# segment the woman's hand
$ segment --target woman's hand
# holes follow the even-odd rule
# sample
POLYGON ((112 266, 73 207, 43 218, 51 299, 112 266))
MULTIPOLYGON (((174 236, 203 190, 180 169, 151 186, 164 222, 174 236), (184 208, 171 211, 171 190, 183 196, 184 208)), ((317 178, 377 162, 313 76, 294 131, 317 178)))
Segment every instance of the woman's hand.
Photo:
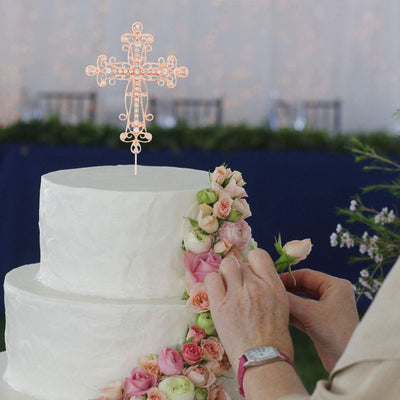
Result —
POLYGON ((330 373, 347 345, 354 330, 359 322, 353 290, 349 281, 308 269, 293 271, 296 281, 296 287, 288 272, 279 276, 288 291, 290 307, 290 323, 307 334, 313 341, 320 358, 326 370, 330 373), (305 294, 312 299, 297 296, 293 293, 305 294))
POLYGON ((240 265, 234 257, 228 257, 221 262, 219 273, 210 273, 205 280, 205 285, 208 293, 213 320, 226 352, 235 371, 237 373, 239 357, 246 351, 252 348, 264 346, 275 346, 293 360, 293 345, 288 328, 289 324, 289 303, 288 294, 277 274, 273 263, 268 253, 260 249, 255 249, 249 253, 249 263, 244 263, 240 265))

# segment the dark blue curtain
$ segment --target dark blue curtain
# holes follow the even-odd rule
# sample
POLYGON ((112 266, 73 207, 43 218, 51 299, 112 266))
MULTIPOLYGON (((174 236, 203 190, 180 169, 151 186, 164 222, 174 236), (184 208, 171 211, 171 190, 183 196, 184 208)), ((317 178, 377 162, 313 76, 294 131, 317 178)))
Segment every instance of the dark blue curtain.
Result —
MULTIPOLYGON (((276 255, 273 245, 274 239, 280 232, 284 241, 310 237, 314 244, 312 255, 300 266, 312 268, 355 281, 361 266, 350 266, 347 261, 350 252, 343 249, 331 248, 329 238, 339 221, 344 225, 344 219, 336 215, 336 207, 348 207, 352 195, 358 193, 360 186, 382 179, 379 174, 362 172, 351 156, 312 152, 284 152, 246 151, 227 153, 219 152, 186 151, 179 153, 144 149, 139 158, 140 164, 174 166, 210 170, 225 161, 232 168, 242 171, 244 178, 248 183, 246 187, 253 216, 248 220, 253 230, 253 235, 260 247, 265 248, 275 259, 276 255)), ((0 268, 2 281, 7 271, 22 265, 40 261, 38 219, 40 176, 53 170, 103 165, 132 164, 133 158, 128 149, 114 149, 99 147, 1 145, 0 150, 0 268)), ((385 205, 386 197, 376 193, 370 200, 377 207, 385 205)), ((368 303, 361 303, 362 308, 368 303)))

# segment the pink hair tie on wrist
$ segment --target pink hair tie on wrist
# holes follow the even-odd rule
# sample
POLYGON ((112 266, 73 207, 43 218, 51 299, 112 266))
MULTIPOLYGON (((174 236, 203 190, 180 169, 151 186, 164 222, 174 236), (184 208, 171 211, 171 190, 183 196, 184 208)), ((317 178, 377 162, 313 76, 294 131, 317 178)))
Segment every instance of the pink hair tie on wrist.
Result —
POLYGON ((276 348, 271 346, 261 347, 251 349, 242 354, 239 359, 238 376, 239 389, 238 390, 239 394, 244 397, 243 382, 245 372, 248 367, 261 365, 271 363, 277 361, 286 361, 296 370, 295 366, 288 356, 276 348))

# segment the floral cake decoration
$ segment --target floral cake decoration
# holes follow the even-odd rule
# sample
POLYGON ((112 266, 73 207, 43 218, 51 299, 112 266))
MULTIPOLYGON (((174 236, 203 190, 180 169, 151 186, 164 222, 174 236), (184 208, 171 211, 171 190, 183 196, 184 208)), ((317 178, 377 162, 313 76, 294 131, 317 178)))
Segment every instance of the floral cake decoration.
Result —
MULTIPOLYGON (((245 182, 240 171, 233 171, 223 164, 210 173, 210 187, 199 191, 197 195, 197 218, 188 218, 190 226, 185 233, 182 243, 186 290, 182 297, 193 311, 193 323, 183 336, 183 344, 164 348, 158 355, 154 354, 140 357, 137 361, 139 365, 134 368, 124 382, 114 382, 102 388, 98 400, 231 400, 221 378, 227 374, 231 366, 215 328, 210 311, 210 305, 204 282, 206 276, 210 273, 219 271, 219 266, 225 257, 234 256, 241 262, 247 262, 249 252, 258 246, 252 236, 251 228, 245 220, 252 215, 246 199, 245 182)), ((310 239, 291 241, 282 246, 280 235, 274 244, 280 257, 275 263, 278 272, 282 272, 306 258, 312 247, 310 239)))

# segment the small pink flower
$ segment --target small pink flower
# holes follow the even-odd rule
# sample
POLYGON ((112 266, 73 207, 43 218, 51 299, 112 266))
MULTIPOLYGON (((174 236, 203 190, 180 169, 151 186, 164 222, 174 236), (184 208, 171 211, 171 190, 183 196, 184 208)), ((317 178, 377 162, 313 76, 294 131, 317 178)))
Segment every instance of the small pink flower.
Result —
POLYGON ((210 337, 202 340, 200 344, 202 348, 202 354, 204 359, 207 360, 212 360, 221 361, 223 358, 224 353, 224 349, 221 342, 217 337, 212 336, 210 337))
POLYGON ((189 294, 189 298, 187 301, 187 305, 193 309, 197 313, 205 312, 209 310, 210 306, 209 299, 205 286, 202 282, 196 282, 190 289, 189 294))
POLYGON ((220 264, 222 260, 221 256, 212 251, 204 252, 205 253, 196 254, 189 252, 185 252, 184 259, 184 265, 187 271, 188 275, 186 281, 190 288, 194 283, 199 282, 204 282, 205 277, 212 272, 218 272, 220 264))
POLYGON ((223 188, 218 194, 219 198, 227 193, 233 198, 239 198, 246 197, 248 196, 246 191, 243 187, 238 185, 235 180, 236 179, 231 179, 226 187, 223 188))
POLYGON ((206 337, 206 334, 204 330, 199 328, 195 325, 191 325, 193 326, 190 326, 186 339, 187 340, 193 338, 193 342, 195 343, 199 343, 202 339, 206 337))
POLYGON ((111 383, 105 387, 101 390, 99 399, 102 400, 122 400, 123 396, 122 391, 122 384, 119 380, 115 382, 111 383))
POLYGON ((218 377, 224 375, 230 370, 231 366, 226 354, 225 353, 221 361, 212 360, 208 361, 205 365, 209 367, 214 374, 218 377))
POLYGON ((153 387, 147 394, 147 400, 167 400, 167 396, 161 391, 156 387, 153 387))
POLYGON ((233 201, 230 197, 222 197, 214 204, 213 208, 213 212, 216 217, 222 219, 226 219, 229 215, 230 214, 233 201))
POLYGON ((182 350, 182 356, 185 362, 190 365, 193 365, 201 361, 202 357, 202 349, 197 343, 193 342, 188 342, 183 345, 182 350))
POLYGON ((231 399, 224 386, 225 385, 223 385, 219 383, 216 383, 209 388, 208 389, 208 393, 209 395, 208 400, 231 400, 231 399))
POLYGON ((239 211, 241 214, 240 219, 245 219, 251 216, 252 215, 249 205, 246 200, 242 198, 242 199, 236 198, 238 199, 233 200, 232 209, 235 210, 239 211))
POLYGON ((297 264, 301 261, 305 260, 311 251, 312 247, 312 244, 310 239, 306 239, 302 240, 295 240, 287 242, 283 247, 283 249, 289 256, 296 257, 296 259, 293 265, 297 264))
POLYGON ((178 375, 182 372, 184 365, 182 356, 176 351, 170 348, 166 347, 160 353, 158 357, 158 364, 160 369, 162 373, 169 376, 174 375, 178 375))
POLYGON ((232 245, 228 240, 224 239, 222 239, 215 244, 213 249, 215 253, 219 254, 223 256, 232 249, 232 245))
POLYGON ((205 365, 196 365, 188 368, 184 370, 184 374, 194 385, 196 387, 206 388, 211 386, 216 380, 215 374, 205 365))
POLYGON ((214 182, 220 185, 222 185, 227 178, 232 174, 232 171, 230 169, 223 166, 218 166, 220 167, 216 167, 211 177, 212 182, 214 182))
POLYGON ((125 382, 124 391, 124 397, 129 399, 134 396, 141 395, 146 393, 153 387, 157 384, 157 378, 154 376, 149 376, 141 367, 137 367, 132 370, 131 378, 126 378, 125 382))
POLYGON ((220 240, 224 239, 228 240, 231 244, 241 250, 246 249, 249 245, 251 238, 251 229, 245 220, 241 220, 237 222, 233 222, 225 221, 221 226, 219 236, 220 240))

